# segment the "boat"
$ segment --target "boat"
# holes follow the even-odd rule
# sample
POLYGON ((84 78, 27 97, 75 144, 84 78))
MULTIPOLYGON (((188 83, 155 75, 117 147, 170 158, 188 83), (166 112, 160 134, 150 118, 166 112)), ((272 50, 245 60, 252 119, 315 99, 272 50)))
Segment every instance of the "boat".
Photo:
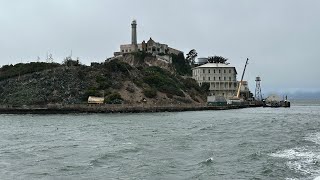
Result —
POLYGON ((287 95, 285 99, 282 100, 281 101, 279 96, 273 94, 273 95, 268 96, 267 98, 263 100, 263 107, 270 107, 274 108, 283 107, 290 107, 291 105, 289 101, 287 99, 287 95))

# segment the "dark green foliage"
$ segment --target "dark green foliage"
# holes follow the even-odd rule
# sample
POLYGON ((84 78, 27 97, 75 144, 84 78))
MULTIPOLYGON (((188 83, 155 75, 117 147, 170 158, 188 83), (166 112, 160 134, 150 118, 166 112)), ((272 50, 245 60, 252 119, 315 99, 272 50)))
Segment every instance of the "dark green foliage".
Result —
POLYGON ((99 90, 96 89, 98 88, 93 88, 95 87, 88 89, 84 94, 82 99, 83 101, 87 101, 89 96, 94 96, 99 97, 103 95, 103 93, 99 90))
POLYGON ((192 51, 191 49, 187 55, 186 59, 189 64, 193 65, 195 63, 195 59, 197 56, 198 55, 195 49, 192 49, 192 51))
POLYGON ((105 100, 105 103, 110 104, 121 104, 123 100, 121 96, 118 92, 114 92, 116 93, 113 93, 107 96, 105 100))
POLYGON ((106 70, 110 72, 117 73, 121 72, 122 73, 127 74, 125 75, 129 75, 129 71, 133 68, 130 65, 124 62, 122 62, 118 60, 113 60, 111 61, 110 61, 104 64, 106 70))
POLYGON ((145 89, 143 92, 145 96, 149 98, 153 98, 157 96, 157 91, 153 88, 147 88, 149 89, 145 89))
POLYGON ((80 66, 80 64, 79 60, 73 60, 70 58, 66 58, 63 63, 63 65, 70 66, 80 66))
POLYGON ((139 60, 139 62, 143 63, 145 58, 148 57, 152 57, 152 54, 148 53, 149 52, 140 51, 138 52, 134 52, 131 54, 135 55, 133 56, 139 60))
POLYGON ((143 81, 150 86, 158 90, 159 91, 169 94, 180 96, 184 96, 183 92, 180 89, 179 85, 181 85, 178 80, 178 79, 173 76, 167 71, 163 69, 159 68, 161 67, 151 66, 153 67, 149 67, 144 70, 144 76, 143 81))
POLYGON ((185 78, 187 79, 182 79, 182 81, 186 89, 192 89, 192 88, 198 91, 200 91, 200 89, 199 84, 196 82, 197 81, 191 78, 185 78))
POLYGON ((0 69, 0 80, 18 76, 35 72, 43 71, 43 70, 55 68, 61 66, 60 64, 56 63, 35 62, 34 62, 30 62, 32 63, 25 63, 27 64, 19 63, 15 65, 5 65, 1 68, 0 69))
POLYGON ((111 87, 111 83, 106 77, 99 75, 96 77, 96 81, 99 85, 99 89, 104 90, 110 87, 111 87))
POLYGON ((213 56, 215 57, 210 57, 208 58, 208 62, 213 63, 226 63, 226 62, 228 59, 221 56, 213 56))
POLYGON ((135 84, 139 87, 143 87, 143 80, 136 78, 133 79, 134 84, 135 84))
POLYGON ((84 80, 87 74, 85 70, 80 69, 78 72, 78 77, 80 80, 84 80))
POLYGON ((207 93, 209 91, 210 85, 209 83, 205 82, 204 83, 203 82, 200 88, 200 89, 203 93, 207 93))
POLYGON ((192 73, 191 67, 189 63, 187 61, 182 53, 178 54, 180 55, 171 54, 172 58, 172 63, 175 68, 175 69, 177 73, 177 74, 182 75, 191 75, 192 73))

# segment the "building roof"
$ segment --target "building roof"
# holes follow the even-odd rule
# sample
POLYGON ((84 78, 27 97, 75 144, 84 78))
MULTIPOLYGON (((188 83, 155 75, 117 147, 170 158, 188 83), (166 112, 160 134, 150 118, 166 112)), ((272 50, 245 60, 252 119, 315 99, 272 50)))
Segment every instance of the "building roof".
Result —
POLYGON ((235 68, 235 67, 228 64, 218 63, 208 63, 204 64, 200 66, 194 67, 197 68, 215 68, 213 67, 220 68, 218 67, 223 68, 235 68))

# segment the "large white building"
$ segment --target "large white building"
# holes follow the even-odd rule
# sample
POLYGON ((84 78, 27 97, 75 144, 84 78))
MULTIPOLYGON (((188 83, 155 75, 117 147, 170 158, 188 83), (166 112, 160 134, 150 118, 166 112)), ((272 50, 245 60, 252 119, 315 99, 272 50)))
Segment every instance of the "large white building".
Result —
POLYGON ((208 83, 211 85, 210 86, 209 90, 211 95, 218 96, 224 96, 225 98, 229 98, 235 96, 237 91, 238 85, 237 78, 236 80, 237 73, 236 68, 228 64, 218 63, 209 63, 193 68, 193 78, 198 82, 200 86, 204 83, 208 83))

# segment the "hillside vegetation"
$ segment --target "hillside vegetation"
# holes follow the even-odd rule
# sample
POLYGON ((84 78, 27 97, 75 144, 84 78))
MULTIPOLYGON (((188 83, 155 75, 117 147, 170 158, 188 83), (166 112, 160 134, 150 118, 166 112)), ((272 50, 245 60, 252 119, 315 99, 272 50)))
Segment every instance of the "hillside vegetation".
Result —
MULTIPOLYGON (((172 64, 174 71, 170 71, 157 66, 146 65, 143 58, 149 57, 137 57, 140 62, 138 65, 131 65, 121 60, 117 59, 104 63, 95 63, 90 66, 81 65, 77 62, 67 62, 63 64, 38 62, 27 63, 27 64, 6 65, 0 68, 0 104, 17 106, 28 105, 67 104, 86 104, 89 96, 94 96, 105 97, 105 103, 112 104, 125 104, 134 105, 139 104, 154 105, 203 103, 205 96, 205 90, 199 87, 197 83, 191 78, 182 78, 180 75, 190 74, 191 70, 187 64, 183 65, 172 64)), ((184 59, 182 55, 181 59, 184 59)))

